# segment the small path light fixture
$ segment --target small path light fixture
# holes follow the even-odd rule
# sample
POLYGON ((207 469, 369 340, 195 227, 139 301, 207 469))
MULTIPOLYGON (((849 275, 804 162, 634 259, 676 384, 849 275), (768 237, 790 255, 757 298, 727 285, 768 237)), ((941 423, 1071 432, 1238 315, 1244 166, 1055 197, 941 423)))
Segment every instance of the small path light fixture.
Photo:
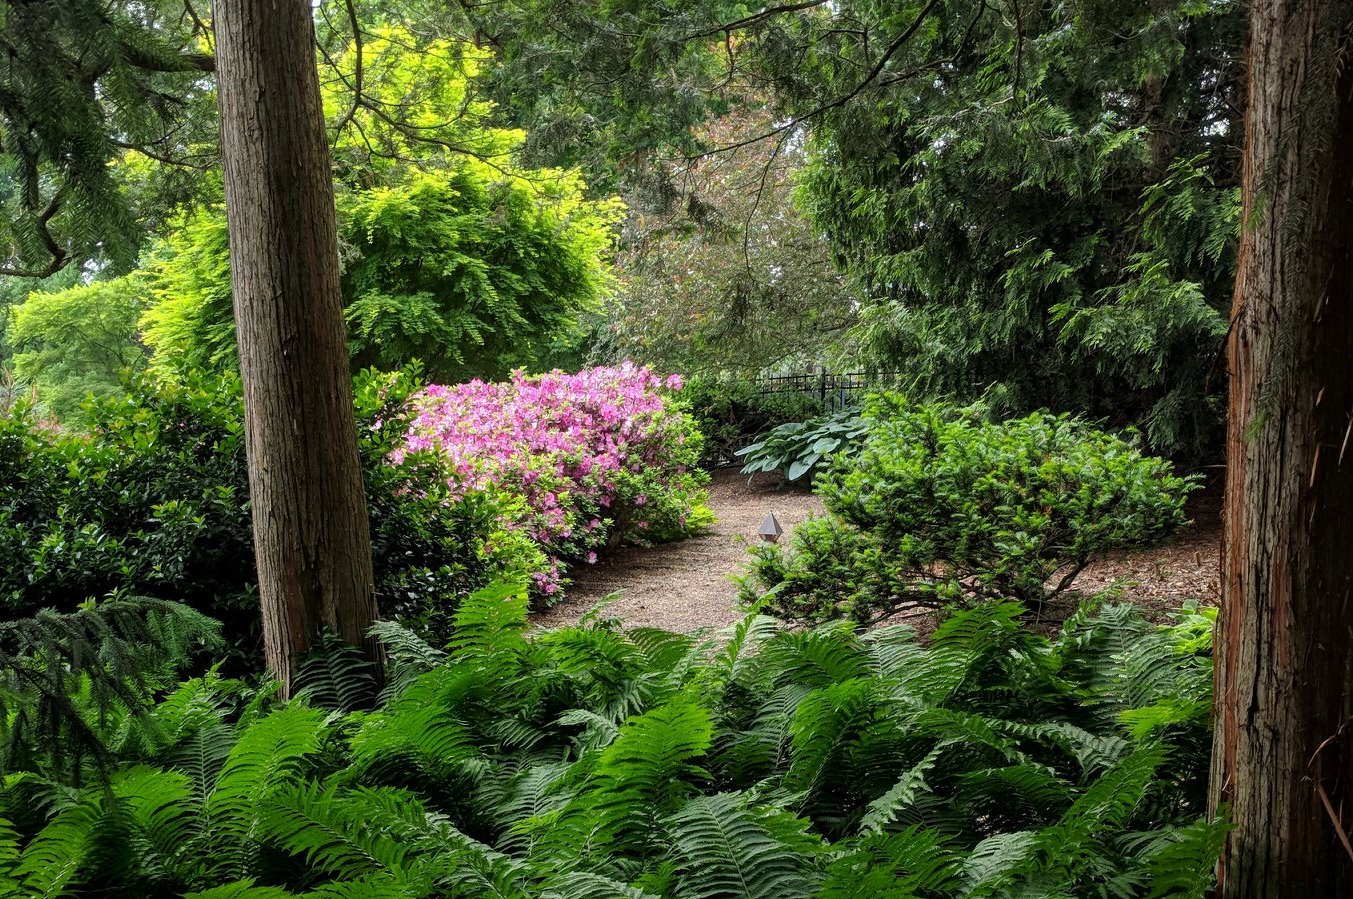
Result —
POLYGON ((758 529, 757 534, 765 541, 771 543, 777 543, 783 532, 782 527, 773 513, 768 513, 758 529))

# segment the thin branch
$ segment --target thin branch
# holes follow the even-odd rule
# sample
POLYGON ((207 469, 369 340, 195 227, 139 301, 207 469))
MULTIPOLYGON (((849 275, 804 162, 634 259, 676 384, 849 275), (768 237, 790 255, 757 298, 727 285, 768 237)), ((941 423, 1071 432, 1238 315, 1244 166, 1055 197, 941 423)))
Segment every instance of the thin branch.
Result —
POLYGON ((743 29, 779 15, 827 5, 830 0, 804 0, 802 2, 783 4, 767 7, 759 12, 735 21, 721 24, 707 30, 689 35, 687 39, 690 40, 722 34, 730 35, 733 31, 743 29))
POLYGON ((764 133, 731 144, 686 157, 689 160, 732 151, 785 133, 833 109, 846 105, 866 90, 879 76, 889 61, 915 34, 923 22, 938 4, 938 0, 930 0, 911 23, 888 47, 868 73, 848 92, 823 103, 808 112, 791 119, 787 122, 764 133))
POLYGON ((351 88, 353 92, 352 102, 344 114, 335 125, 333 134, 335 141, 349 122, 351 122, 360 105, 363 91, 363 40, 357 12, 353 0, 345 0, 345 5, 353 35, 353 45, 355 57, 355 68, 351 88))
POLYGON ((110 139, 110 143, 119 148, 135 152, 153 160, 177 167, 194 169, 200 171, 207 171, 211 169, 210 165, 192 162, 185 158, 178 158, 152 150, 143 145, 126 142, 115 139, 110 139))
POLYGON ((38 233, 49 254, 49 262, 41 268, 15 268, 7 266, 0 266, 0 275, 16 277, 43 278, 54 274, 66 266, 70 260, 67 250, 59 245, 48 228, 49 221, 60 211, 64 196, 64 186, 55 193, 37 217, 38 233))

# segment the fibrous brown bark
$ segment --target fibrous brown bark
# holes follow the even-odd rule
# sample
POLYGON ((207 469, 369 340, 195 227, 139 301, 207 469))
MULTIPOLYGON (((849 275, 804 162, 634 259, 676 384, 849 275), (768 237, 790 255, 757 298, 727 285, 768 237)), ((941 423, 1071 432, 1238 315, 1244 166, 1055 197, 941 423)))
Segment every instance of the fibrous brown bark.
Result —
POLYGON ((1227 803, 1234 826, 1219 869, 1223 897, 1353 897, 1353 647, 1353 251, 1353 67, 1347 64, 1353 9, 1351 0, 1255 0, 1251 8, 1245 185, 1245 218, 1229 348, 1230 396, 1222 603, 1216 658, 1217 727, 1212 782, 1214 804, 1227 803))
POLYGON ((361 644, 376 613, 368 519, 357 453, 348 356, 342 313, 333 187, 315 63, 311 7, 307 0, 219 0, 214 6, 222 153, 231 256, 232 289, 244 392, 249 479, 267 665, 288 692, 295 663, 325 629, 351 644, 361 644))

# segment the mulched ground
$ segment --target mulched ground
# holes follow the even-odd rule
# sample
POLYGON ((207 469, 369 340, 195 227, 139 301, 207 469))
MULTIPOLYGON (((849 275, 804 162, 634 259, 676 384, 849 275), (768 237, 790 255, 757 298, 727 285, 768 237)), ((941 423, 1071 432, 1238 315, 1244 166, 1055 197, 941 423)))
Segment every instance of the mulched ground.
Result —
MULTIPOLYGON (((583 566, 573 572, 574 582, 563 601, 535 617, 536 623, 547 628, 574 623, 598 603, 611 598, 603 613, 633 627, 655 627, 684 632, 724 626, 741 618, 732 577, 741 572, 747 561, 747 544, 757 541, 756 531, 767 512, 774 512, 787 534, 810 514, 822 514, 821 499, 803 490, 780 488, 775 477, 760 475, 752 483, 732 469, 716 472, 710 489, 710 506, 719 520, 706 534, 680 542, 652 547, 625 547, 593 566, 583 566)), ((1163 621, 1187 599, 1215 605, 1219 596, 1220 490, 1216 483, 1192 497, 1188 509, 1192 523, 1166 546, 1115 554, 1088 567, 1076 580, 1076 589, 1088 595, 1116 586, 1123 600, 1138 604, 1150 619, 1163 621)), ((1069 595, 1047 605, 1030 623, 1038 629, 1051 631, 1075 608, 1077 600, 1069 595)), ((923 633, 933 628, 933 616, 925 615, 909 621, 923 633)))
POLYGON ((536 616, 536 622, 546 628, 575 623, 583 614, 614 592, 621 593, 606 609, 606 616, 619 618, 632 627, 654 627, 683 632, 729 624, 741 618, 731 577, 740 572, 747 559, 747 543, 759 540, 755 533, 768 512, 773 512, 785 531, 784 542, 790 532, 811 513, 822 514, 822 500, 803 489, 779 489, 777 476, 759 475, 751 483, 734 469, 715 471, 708 502, 718 520, 704 536, 652 547, 624 547, 593 566, 578 566, 563 601, 536 616))

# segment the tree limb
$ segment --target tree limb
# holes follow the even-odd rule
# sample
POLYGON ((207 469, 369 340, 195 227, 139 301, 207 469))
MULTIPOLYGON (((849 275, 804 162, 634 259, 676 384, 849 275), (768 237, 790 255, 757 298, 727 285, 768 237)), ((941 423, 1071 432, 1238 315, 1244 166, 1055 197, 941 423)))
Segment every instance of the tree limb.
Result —
POLYGON ((787 122, 761 134, 730 144, 686 157, 690 160, 735 150, 785 133, 831 110, 845 105, 861 94, 876 81, 891 58, 913 37, 927 17, 938 4, 938 0, 929 0, 906 29, 894 39, 867 74, 849 91, 819 105, 806 113, 794 117, 787 122))

